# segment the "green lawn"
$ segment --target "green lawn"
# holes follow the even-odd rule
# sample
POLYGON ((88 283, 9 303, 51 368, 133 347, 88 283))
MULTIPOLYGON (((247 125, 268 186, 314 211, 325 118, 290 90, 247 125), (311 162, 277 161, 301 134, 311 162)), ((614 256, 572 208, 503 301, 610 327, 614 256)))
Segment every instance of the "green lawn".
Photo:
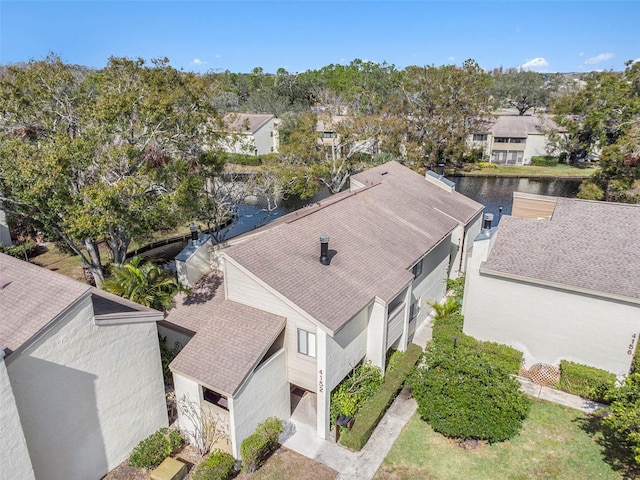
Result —
POLYGON ((595 166, 576 167, 569 165, 561 164, 556 166, 533 166, 529 165, 523 166, 514 166, 498 165, 494 168, 473 169, 466 172, 461 172, 462 174, 496 176, 538 176, 561 177, 567 176, 584 177, 590 177, 596 170, 595 166))
POLYGON ((472 480, 505 479, 562 479, 581 480, 604 479, 619 480, 623 478, 622 474, 605 461, 603 448, 597 441, 601 438, 587 433, 587 416, 578 411, 555 404, 536 400, 520 435, 509 441, 492 445, 484 444, 472 449, 463 449, 455 442, 435 432, 415 414, 404 429, 377 474, 374 480, 436 479, 440 480, 459 479, 472 480))

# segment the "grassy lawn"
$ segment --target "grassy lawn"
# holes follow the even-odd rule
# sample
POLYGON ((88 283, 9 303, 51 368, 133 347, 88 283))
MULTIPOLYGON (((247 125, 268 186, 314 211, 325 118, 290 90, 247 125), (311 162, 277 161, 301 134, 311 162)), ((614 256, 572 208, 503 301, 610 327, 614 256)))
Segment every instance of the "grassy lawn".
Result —
POLYGON ((460 172, 465 174, 495 176, 538 176, 561 177, 565 176, 588 177, 592 175, 596 170, 596 166, 577 167, 569 165, 561 164, 556 166, 533 166, 529 165, 523 166, 515 166, 499 165, 495 168, 474 169, 467 172, 460 172))
POLYGON ((234 480, 298 480, 303 479, 326 480, 333 480, 337 477, 337 472, 323 464, 303 456, 293 451, 281 446, 256 473, 246 474, 242 473, 235 477, 234 480))
POLYGON ((455 442, 435 432, 415 414, 404 429, 377 474, 374 480, 436 479, 440 480, 457 479, 473 480, 498 479, 565 479, 580 480, 605 479, 620 480, 624 475, 606 462, 602 446, 598 442, 601 438, 587 433, 587 417, 578 411, 555 404, 536 400, 520 435, 509 441, 492 445, 484 444, 472 449, 463 449, 455 442))

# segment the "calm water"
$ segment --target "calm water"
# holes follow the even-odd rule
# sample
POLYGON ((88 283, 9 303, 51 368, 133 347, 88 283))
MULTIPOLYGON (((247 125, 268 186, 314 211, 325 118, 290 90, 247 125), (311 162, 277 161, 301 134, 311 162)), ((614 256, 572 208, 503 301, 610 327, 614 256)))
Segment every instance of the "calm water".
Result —
POLYGON ((533 179, 508 177, 504 178, 472 177, 457 177, 452 179, 455 183, 457 191, 486 206, 485 212, 494 214, 494 218, 497 219, 500 205, 504 207, 502 213, 507 215, 511 213, 512 201, 512 195, 514 191, 536 194, 564 197, 576 197, 581 180, 569 179, 533 179))

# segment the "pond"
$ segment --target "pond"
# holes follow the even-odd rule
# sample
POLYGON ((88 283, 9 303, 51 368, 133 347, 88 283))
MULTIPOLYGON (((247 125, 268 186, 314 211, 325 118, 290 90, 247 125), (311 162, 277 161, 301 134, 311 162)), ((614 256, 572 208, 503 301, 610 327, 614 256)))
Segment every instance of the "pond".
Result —
POLYGON ((499 207, 504 206, 502 213, 508 216, 511 212, 513 191, 535 194, 574 198, 577 194, 581 180, 577 179, 547 178, 494 177, 456 177, 451 180, 456 184, 456 191, 469 197, 485 206, 485 212, 494 214, 494 218, 498 218, 499 207))

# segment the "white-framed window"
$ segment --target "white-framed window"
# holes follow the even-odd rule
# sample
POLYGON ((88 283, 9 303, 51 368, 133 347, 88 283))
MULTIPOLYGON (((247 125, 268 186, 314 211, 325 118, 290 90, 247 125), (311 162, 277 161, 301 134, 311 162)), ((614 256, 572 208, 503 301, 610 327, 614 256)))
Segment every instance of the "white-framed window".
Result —
POLYGON ((482 142, 487 141, 487 134, 474 134, 473 136, 473 140, 476 141, 480 141, 482 142))
POLYGON ((420 261, 413 266, 412 270, 413 276, 414 274, 414 279, 419 277, 422 273, 423 269, 423 259, 420 260, 420 261))
POLYGON ((305 355, 315 358, 316 356, 316 337, 315 333, 312 333, 302 329, 298 329, 298 352, 305 355))

